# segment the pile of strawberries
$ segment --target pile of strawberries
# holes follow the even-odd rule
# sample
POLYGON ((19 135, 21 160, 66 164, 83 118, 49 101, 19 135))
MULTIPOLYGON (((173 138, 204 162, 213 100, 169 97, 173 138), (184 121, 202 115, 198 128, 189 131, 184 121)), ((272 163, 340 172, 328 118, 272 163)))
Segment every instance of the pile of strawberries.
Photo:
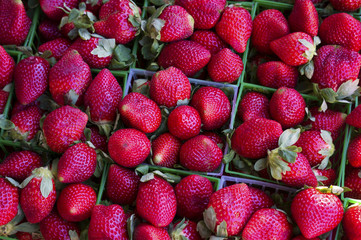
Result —
POLYGON ((42 0, 36 1, 0 0, 0 190, 0 239, 43 239, 47 240, 80 239, 188 240, 215 239, 272 240, 333 239, 335 234, 351 240, 361 239, 361 107, 357 106, 360 93, 359 80, 361 61, 361 24, 356 13, 361 7, 360 0, 295 0, 292 5, 260 0, 231 4, 223 0, 151 0, 140 3, 129 0, 42 0), (232 174, 262 181, 226 176, 232 174), (270 7, 283 6, 282 11, 270 7))

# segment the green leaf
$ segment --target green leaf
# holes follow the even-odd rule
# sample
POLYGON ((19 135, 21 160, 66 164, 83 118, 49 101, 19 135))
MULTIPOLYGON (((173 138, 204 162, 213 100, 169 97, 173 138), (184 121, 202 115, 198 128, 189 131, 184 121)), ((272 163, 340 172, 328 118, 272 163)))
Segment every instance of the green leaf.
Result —
POLYGON ((212 206, 208 208, 203 212, 203 217, 205 224, 209 230, 214 231, 216 227, 216 224, 217 220, 215 211, 213 207, 212 206))
POLYGON ((49 196, 53 189, 53 183, 51 178, 47 177, 43 177, 41 181, 40 188, 41 193, 44 198, 47 198, 49 196))
POLYGON ((78 33, 80 37, 84 40, 89 40, 91 37, 90 32, 85 28, 80 28, 79 30, 78 28, 78 33))
POLYGON ((291 128, 284 131, 281 135, 278 141, 279 146, 283 148, 285 148, 294 145, 298 140, 300 136, 301 129, 299 128, 295 129, 291 128))
POLYGON ((12 185, 16 187, 20 187, 20 183, 15 180, 14 179, 9 177, 5 177, 12 185))
POLYGON ((212 235, 212 231, 209 229, 207 227, 204 221, 202 220, 197 223, 197 230, 202 238, 203 239, 207 239, 212 235))
POLYGON ((142 182, 146 182, 151 180, 154 179, 154 173, 148 173, 148 174, 141 176, 143 177, 139 180, 142 182))
POLYGON ((227 224, 225 220, 223 220, 217 227, 217 233, 216 231, 217 236, 222 237, 226 237, 224 238, 228 237, 227 228, 227 224))
POLYGON ((25 223, 22 223, 16 226, 16 230, 19 232, 25 232, 30 233, 35 232, 40 230, 38 229, 40 229, 38 224, 32 224, 28 222, 23 222, 25 223))
POLYGON ((89 128, 85 128, 84 130, 84 134, 86 141, 91 141, 91 129, 89 128))
POLYGON ((150 0, 150 2, 156 6, 161 6, 167 4, 174 4, 174 1, 172 0, 150 0))
POLYGON ((113 55, 113 53, 116 44, 115 39, 100 39, 99 38, 97 47, 92 50, 91 53, 92 54, 97 56, 100 58, 105 58, 113 55))
POLYGON ((230 151, 230 152, 225 155, 224 156, 222 160, 223 163, 226 164, 232 161, 234 158, 236 154, 237 153, 233 150, 230 151))
POLYGON ((7 119, 0 119, 0 128, 5 130, 9 130, 15 128, 15 124, 14 123, 7 119))
POLYGON ((79 96, 72 88, 68 93, 64 95, 64 102, 67 104, 71 105, 75 105, 79 98, 79 96))
POLYGON ((280 150, 278 151, 281 158, 290 163, 294 163, 295 162, 297 157, 297 153, 292 151, 286 150, 280 150))
POLYGON ((179 100, 177 102, 177 106, 179 106, 188 105, 190 101, 190 99, 186 98, 187 99, 179 100))
POLYGON ((359 79, 355 79, 357 80, 349 80, 341 84, 337 91, 337 100, 346 99, 353 100, 356 98, 354 97, 360 96, 360 90, 361 90, 359 86, 359 79))
POLYGON ((133 54, 132 53, 130 49, 125 47, 124 45, 118 45, 115 49, 113 54, 113 58, 111 64, 111 68, 114 69, 123 69, 132 65, 136 60, 136 56, 133 54))
POLYGON ((336 101, 337 93, 331 88, 323 88, 325 89, 321 89, 320 92, 321 96, 323 97, 326 102, 331 103, 335 103, 336 101))
POLYGON ((260 171, 266 169, 268 165, 268 162, 267 158, 264 158, 257 160, 255 164, 254 163, 254 167, 255 171, 259 172, 260 171))

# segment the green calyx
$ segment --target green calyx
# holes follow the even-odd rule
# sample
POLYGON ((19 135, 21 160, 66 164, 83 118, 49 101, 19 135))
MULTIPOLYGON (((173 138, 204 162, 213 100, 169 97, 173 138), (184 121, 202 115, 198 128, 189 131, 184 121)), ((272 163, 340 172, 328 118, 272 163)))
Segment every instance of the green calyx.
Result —
POLYGON ((316 36, 315 35, 313 43, 309 42, 308 41, 304 39, 300 39, 298 40, 301 44, 307 48, 303 54, 301 55, 304 57, 309 61, 311 61, 314 56, 318 54, 316 52, 317 44, 318 46, 321 42, 320 38, 316 36))
POLYGON ((324 169, 329 165, 329 158, 334 154, 335 148, 332 137, 330 132, 323 130, 321 130, 321 136, 322 138, 328 146, 328 147, 321 149, 318 153, 325 157, 322 161, 318 168, 319 169, 323 170, 324 169))
POLYGON ((322 193, 328 194, 331 193, 335 195, 340 195, 345 192, 351 191, 351 189, 346 187, 334 186, 332 185, 328 187, 326 186, 315 187, 317 188, 315 189, 322 193))
POLYGON ((30 182, 33 178, 40 178, 41 180, 40 189, 41 193, 44 198, 47 198, 53 190, 53 175, 51 171, 50 171, 48 167, 41 167, 36 169, 35 168, 32 172, 32 175, 27 178, 20 184, 20 188, 25 188, 30 182))
MULTIPOLYGON (((168 173, 164 173, 158 170, 152 172, 144 174, 140 180, 142 182, 146 182, 151 180, 154 179, 155 175, 156 175, 162 178, 171 183, 176 183, 180 182, 181 178, 182 177, 172 174, 168 173)), ((140 172, 139 169, 138 172, 140 172)))

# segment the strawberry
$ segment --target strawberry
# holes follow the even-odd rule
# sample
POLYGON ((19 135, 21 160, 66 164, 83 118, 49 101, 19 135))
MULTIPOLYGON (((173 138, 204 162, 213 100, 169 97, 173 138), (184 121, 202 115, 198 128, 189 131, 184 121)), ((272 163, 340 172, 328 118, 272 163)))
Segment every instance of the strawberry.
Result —
POLYGON ((361 167, 361 136, 359 136, 355 138, 349 143, 349 146, 347 152, 347 157, 349 164, 353 167, 357 168, 361 167))
POLYGON ((226 231, 228 236, 232 236, 239 235, 246 224, 247 220, 248 220, 252 213, 252 202, 249 190, 247 184, 241 183, 243 184, 235 184, 221 189, 212 194, 209 201, 207 208, 204 214, 204 218, 207 226, 215 226, 215 228, 210 230, 214 232, 217 232, 221 230, 226 231))
POLYGON ((84 95, 84 106, 89 108, 90 116, 92 121, 96 123, 102 124, 114 122, 116 117, 116 110, 121 99, 123 94, 122 90, 117 80, 113 75, 108 69, 102 69, 98 74, 91 83, 84 95))
POLYGON ((267 54, 271 54, 273 53, 270 47, 270 43, 274 40, 278 39, 290 33, 290 29, 287 21, 283 14, 279 10, 273 9, 268 9, 263 11, 255 17, 253 22, 252 37, 251 41, 252 45, 256 48, 258 52, 267 54))
POLYGON ((38 31, 41 38, 46 42, 54 40, 62 37, 62 35, 59 30, 57 22, 52 21, 47 19, 43 19, 45 20, 41 21, 38 27, 38 31))
POLYGON ((312 37, 313 37, 317 36, 318 32, 319 21, 318 18, 318 14, 314 5, 311 0, 296 0, 292 11, 289 17, 288 21, 292 32, 302 32, 306 33, 312 37))
POLYGON ((66 150, 59 160, 58 165, 58 171, 57 176, 60 182, 65 183, 79 183, 87 180, 93 175, 96 168, 97 158, 95 150, 84 143, 77 143, 66 150))
POLYGON ((56 193, 54 180, 51 171, 47 168, 40 168, 34 169, 31 176, 24 180, 20 187, 22 187, 20 198, 20 204, 28 222, 33 223, 38 223, 48 216, 53 208, 56 200, 56 193))
POLYGON ((199 114, 196 109, 190 106, 184 105, 176 108, 170 113, 168 118, 167 125, 170 133, 174 136, 182 140, 187 140, 198 135, 201 129, 201 119, 199 114))
POLYGON ((0 164, 0 175, 9 177, 21 182, 31 175, 32 171, 36 168, 40 168, 42 165, 42 160, 40 156, 36 153, 31 151, 23 150, 25 151, 19 151, 10 153, 0 164))
POLYGON ((182 144, 180 140, 171 134, 169 133, 160 134, 157 138, 152 141, 152 161, 155 165, 160 166, 172 168, 177 162, 178 164, 179 157, 179 153, 181 145, 182 144))
POLYGON ((157 73, 153 75, 149 85, 150 85, 149 91, 150 97, 153 100, 160 106, 165 106, 169 108, 177 106, 178 101, 182 101, 185 100, 190 99, 191 91, 191 85, 188 78, 186 76, 182 71, 174 67, 170 67, 165 70, 158 71, 157 73))
POLYGON ((361 23, 349 14, 345 13, 337 13, 333 14, 325 19, 320 26, 319 32, 319 36, 324 44, 335 45, 339 45, 348 49, 358 52, 361 48, 361 23))
POLYGON ((231 83, 238 80, 243 70, 243 64, 242 60, 238 55, 234 53, 228 48, 224 48, 216 54, 212 56, 211 60, 208 65, 208 73, 212 80, 216 82, 226 82, 231 83))
POLYGON ((122 205, 131 205, 135 200, 137 195, 139 182, 140 182, 140 177, 136 175, 134 171, 121 167, 115 164, 112 164, 109 169, 108 177, 107 178, 106 193, 109 199, 113 202, 122 205))
POLYGON ((358 128, 361 128, 361 120, 360 122, 361 114, 361 105, 359 105, 354 109, 353 109, 351 113, 346 117, 346 123, 351 126, 358 128))
POLYGON ((343 225, 343 229, 345 233, 349 240, 356 240, 361 238, 361 206, 358 204, 354 204, 347 208, 345 212, 342 224, 343 225))
POLYGON ((198 0, 194 1, 188 0, 176 0, 174 4, 181 6, 187 10, 191 14, 194 19, 194 27, 197 29, 210 29, 214 27, 218 21, 224 8, 225 8, 226 2, 225 0, 213 0, 209 1, 205 0, 198 0))
POLYGON ((135 167, 145 161, 150 153, 151 145, 149 140, 145 134, 135 129, 120 129, 113 134, 109 139, 108 144, 108 150, 111 158, 117 163, 122 166, 127 167, 135 167))
POLYGON ((40 102, 37 100, 29 104, 25 105, 23 105, 17 101, 16 100, 12 106, 11 115, 14 115, 18 113, 19 112, 23 111, 32 106, 36 106, 40 108, 40 102))
POLYGON ((190 77, 194 75, 204 67, 207 65, 211 57, 211 53, 204 47, 200 44, 196 42, 185 40, 174 42, 167 45, 163 48, 158 58, 158 63, 160 67, 167 68, 172 66, 181 70, 186 76, 190 77))
POLYGON ((172 221, 175 216, 177 208, 176 196, 173 188, 167 181, 157 176, 153 176, 155 177, 148 181, 140 183, 138 192, 136 200, 136 210, 139 215, 145 220, 149 222, 156 227, 165 227, 169 225, 172 221))
POLYGON ((181 146, 180 153, 180 164, 185 167, 193 171, 211 172, 217 169, 221 163, 223 155, 222 151, 213 140, 203 135, 199 135, 195 137, 188 140, 181 146))
POLYGON ((254 119, 259 118, 264 118, 268 119, 270 118, 269 109, 269 100, 264 94, 256 92, 247 92, 243 97, 238 107, 237 114, 240 119, 244 122, 254 119))
MULTIPOLYGON (((99 127, 92 126, 88 128, 91 130, 91 137, 90 141, 96 148, 101 150, 104 152, 108 151, 107 150, 107 140, 106 136, 100 134, 98 128, 99 127)), ((87 141, 85 136, 83 133, 80 140, 83 142, 85 142, 87 141)))
POLYGON ((223 138, 218 134, 214 132, 203 132, 199 135, 203 135, 206 136, 216 143, 222 150, 223 152, 225 148, 225 142, 223 138))
POLYGON ((5 50, 1 45, 0 47, 0 86, 1 90, 3 88, 12 81, 14 70, 15 64, 14 60, 5 50))
POLYGON ((349 188, 353 191, 347 192, 345 193, 345 197, 359 199, 361 199, 361 170, 354 168, 356 169, 352 169, 348 174, 346 174, 344 182, 344 186, 349 188))
POLYGON ((291 208, 292 216, 295 221, 300 229, 303 236, 307 238, 312 238, 316 237, 333 229, 341 222, 343 215, 343 206, 339 198, 330 192, 332 190, 319 190, 314 188, 310 188, 301 191, 296 195, 291 204, 291 208))
POLYGON ((89 186, 84 184, 78 183, 80 184, 72 184, 65 187, 61 192, 57 202, 57 209, 61 217, 66 220, 72 222, 79 222, 89 218, 91 216, 91 212, 96 203, 97 196, 94 190, 89 186))
POLYGON ((252 212, 254 213, 259 210, 265 208, 271 208, 274 203, 271 197, 267 195, 264 191, 260 190, 260 189, 249 186, 248 187, 249 189, 252 202, 253 210, 252 212))
POLYGON ((76 8, 78 4, 79 0, 40 0, 39 3, 41 8, 47 17, 52 20, 57 21, 61 20, 61 19, 65 14, 65 13, 61 8, 65 7, 64 6, 64 4, 71 9, 76 8))
POLYGON ((299 235, 291 239, 294 240, 321 240, 318 238, 310 238, 312 239, 307 238, 303 237, 305 236, 299 235))
POLYGON ((213 187, 210 181, 206 178, 199 175, 189 175, 181 180, 175 187, 175 191, 177 202, 177 215, 181 217, 185 217, 189 219, 198 220, 202 218, 202 214, 206 208, 208 204, 210 196, 213 194, 213 187))
POLYGON ((16 234, 17 239, 20 240, 39 240, 43 239, 41 235, 42 234, 36 233, 18 232, 16 234))
POLYGON ((212 56, 217 53, 222 49, 227 47, 227 44, 222 40, 220 38, 217 34, 212 31, 208 30, 199 30, 194 32, 190 39, 192 41, 196 42, 200 44, 204 47, 210 52, 212 56))
POLYGON ((298 80, 298 70, 296 67, 290 66, 280 61, 271 61, 262 64, 258 66, 257 71, 257 77, 260 84, 267 87, 274 88, 279 88, 284 87, 291 88, 295 88, 298 80))
POLYGON ((84 94, 92 79, 92 78, 89 66, 84 62, 80 54, 76 50, 71 50, 64 54, 62 58, 51 68, 49 75, 49 89, 51 94, 53 98, 58 104, 63 105, 68 103, 79 104, 82 100, 82 95, 84 94), (72 99, 73 95, 79 96, 79 99, 72 99))
POLYGON ((86 4, 86 9, 90 11, 95 15, 98 15, 100 9, 103 4, 103 0, 80 0, 80 2, 85 2, 86 4))
POLYGON ((74 234, 79 237, 80 235, 80 230, 78 226, 74 223, 69 222, 63 219, 54 211, 53 211, 45 218, 40 222, 40 231, 42 235, 45 240, 58 239, 71 239, 71 237, 74 234), (70 233, 73 232, 75 233, 70 233))
POLYGON ((25 8, 23 2, 20 0, 0 0, 0 9, 2 9, 0 16, 0 45, 19 45, 23 44, 29 32, 31 23, 31 19, 27 16, 25 8))
POLYGON ((316 46, 319 42, 318 40, 314 42, 311 36, 305 33, 301 32, 295 32, 284 36, 271 42, 270 45, 271 50, 286 64, 292 66, 299 66, 304 64, 308 62, 312 59, 316 52, 316 46))
POLYGON ((220 21, 217 24, 215 28, 217 33, 219 37, 227 43, 231 45, 234 50, 239 53, 243 53, 246 50, 247 42, 251 35, 252 29, 252 18, 250 13, 245 9, 241 7, 238 7, 234 5, 230 5, 225 8, 220 21))
POLYGON ((5 109, 6 104, 9 96, 9 92, 2 90, 0 90, 0 114, 4 114, 3 113, 5 109))
POLYGON ((59 153, 65 152, 73 142, 79 140, 86 126, 88 119, 87 115, 78 109, 68 106, 64 106, 55 110, 48 114, 43 123, 43 131, 46 142, 52 151, 59 153))
POLYGON ((4 178, 0 178, 0 226, 4 225, 10 222, 17 214, 18 210, 19 198, 18 189, 14 186, 7 180, 4 178))
POLYGON ((122 207, 118 205, 114 204, 109 206, 100 205, 96 205, 93 209, 92 213, 89 227, 88 232, 88 239, 90 240, 107 239, 111 239, 128 240, 126 222, 126 216, 122 207))
POLYGON ((40 129, 40 122, 42 115, 42 110, 37 106, 29 106, 24 110, 12 115, 10 120, 14 123, 15 126, 16 127, 10 130, 10 134, 15 141, 15 139, 28 141, 32 140, 40 129))
POLYGON ((330 168, 331 169, 322 169, 324 170, 318 169, 313 169, 313 171, 318 181, 322 183, 325 186, 329 186, 333 184, 335 182, 336 178, 336 172, 334 169, 330 168), (322 180, 319 180, 320 176, 322 180), (328 179, 325 179, 326 178, 328 179), (324 179, 326 180, 323 180, 324 179))
POLYGON ((42 44, 42 45, 39 46, 38 51, 40 52, 51 51, 52 55, 49 57, 53 57, 57 60, 60 60, 61 58, 70 46, 71 44, 71 42, 67 39, 60 37, 42 44))
POLYGON ((253 214, 244 229, 242 233, 242 237, 244 240, 261 239, 267 239, 288 240, 292 237, 292 225, 288 222, 286 214, 276 209, 269 208, 265 208, 259 210, 253 214))
POLYGON ((338 10, 339 11, 344 11, 348 12, 350 11, 354 11, 360 8, 361 6, 361 1, 359 0, 330 0, 330 2, 334 9, 338 10))
POLYGON ((197 230, 197 223, 189 220, 185 220, 187 221, 179 221, 175 223, 174 228, 174 229, 171 234, 172 235, 172 239, 180 239, 184 238, 190 240, 202 240, 201 236, 200 235, 197 230))
POLYGON ((171 239, 166 229, 152 226, 151 224, 143 223, 141 223, 135 228, 133 238, 135 240, 171 240, 171 239))
POLYGON ((193 96, 190 105, 196 109, 199 112, 203 126, 202 127, 203 130, 214 130, 219 128, 223 126, 227 122, 230 117, 231 111, 231 105, 225 93, 221 90, 214 87, 208 86, 206 87, 201 87, 193 96))

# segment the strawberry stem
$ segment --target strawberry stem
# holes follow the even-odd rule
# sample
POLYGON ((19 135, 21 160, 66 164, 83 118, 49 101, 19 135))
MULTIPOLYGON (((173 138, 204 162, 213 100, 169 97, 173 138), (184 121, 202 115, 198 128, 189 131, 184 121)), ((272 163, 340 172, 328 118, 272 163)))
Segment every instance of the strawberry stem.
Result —
POLYGON ((0 239, 9 240, 18 240, 16 239, 7 237, 1 236, 0 235, 0 239))
MULTIPOLYGON (((22 143, 20 142, 11 141, 2 139, 0 139, 0 145, 10 146, 13 147, 20 148, 24 147, 22 143)), ((47 151, 46 149, 41 147, 35 146, 30 146, 31 150, 33 150, 37 152, 42 152, 47 151)))
POLYGON ((97 200, 96 204, 100 204, 104 190, 106 181, 108 174, 109 167, 109 163, 105 163, 102 176, 100 185, 98 193, 97 200))

